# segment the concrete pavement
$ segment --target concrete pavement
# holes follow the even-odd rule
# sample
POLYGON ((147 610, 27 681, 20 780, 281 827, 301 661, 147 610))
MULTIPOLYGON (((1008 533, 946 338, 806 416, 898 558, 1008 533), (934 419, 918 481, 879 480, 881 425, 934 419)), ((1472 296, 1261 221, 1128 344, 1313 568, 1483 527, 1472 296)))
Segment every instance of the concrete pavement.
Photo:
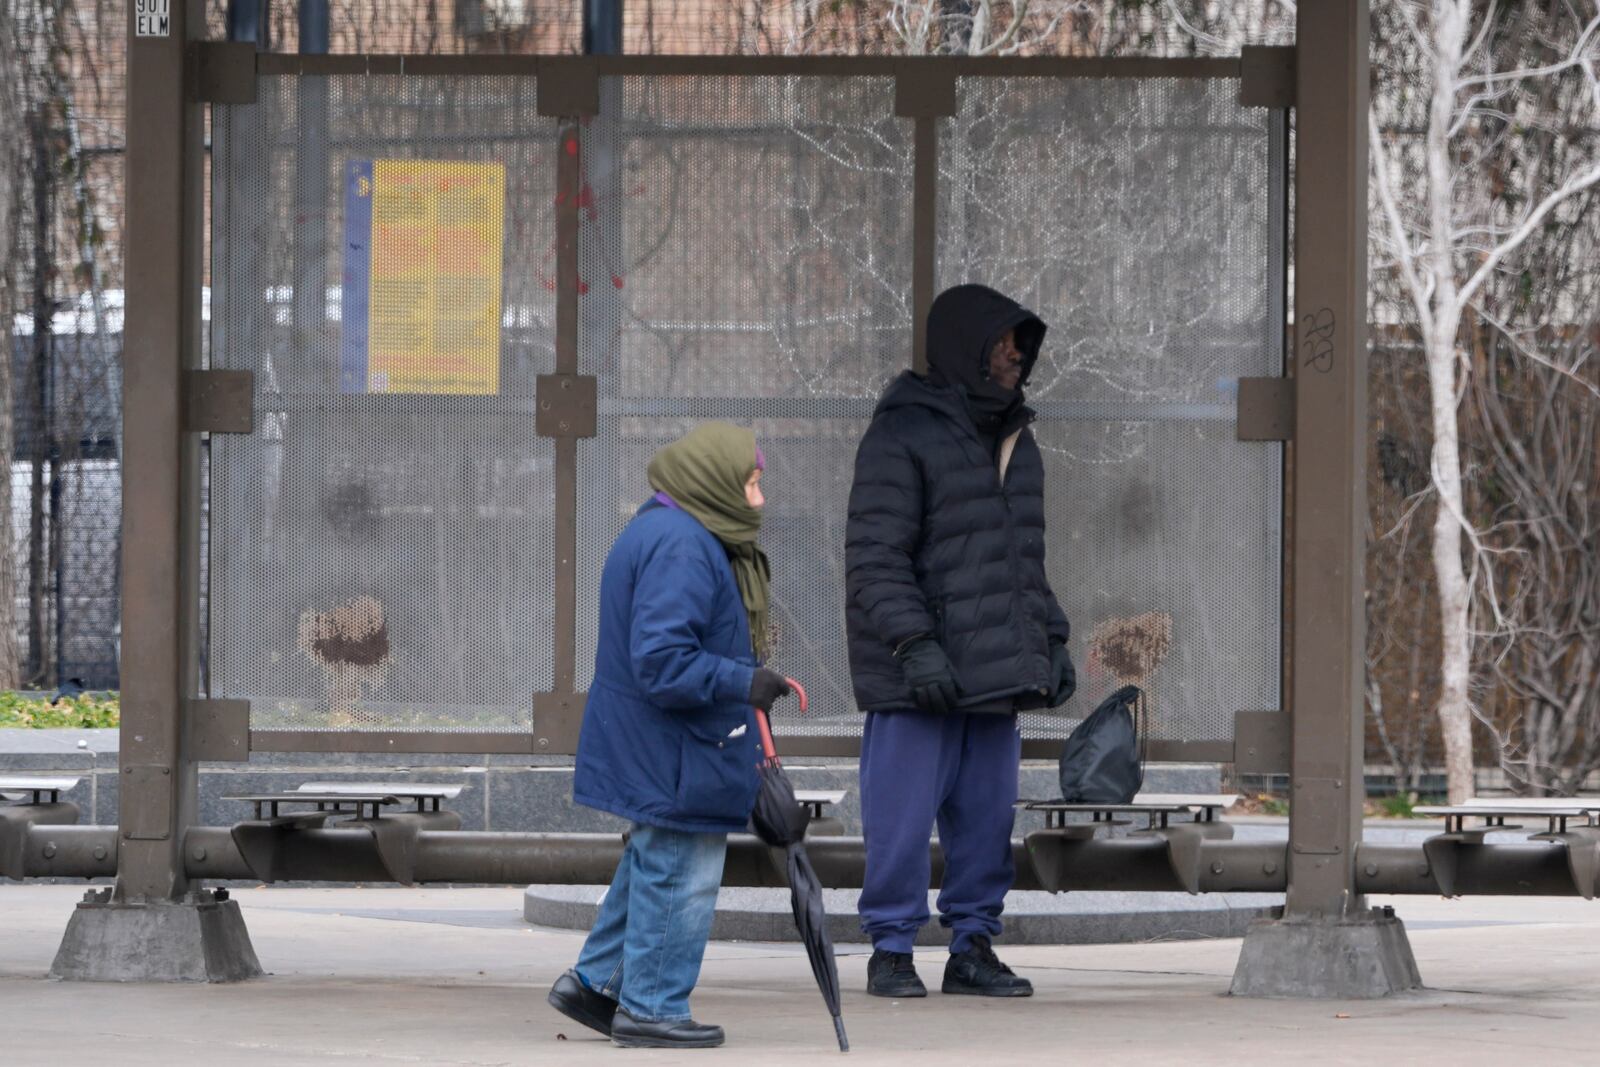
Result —
MULTIPOLYGON (((696 1016, 726 1026, 730 1043, 719 1051, 671 1053, 621 1051, 548 1009, 543 991, 579 950, 581 934, 529 928, 521 919, 518 889, 249 889, 236 891, 269 979, 233 986, 64 985, 44 978, 79 888, 0 884, 0 1063, 20 1067, 91 1062, 118 1067, 191 1061, 213 1064, 521 1064, 820 1063, 837 1057, 827 1019, 797 945, 713 943, 694 1002, 696 1016)), ((1104 946, 1012 946, 1003 956, 1036 983, 1032 1000, 993 1001, 932 995, 924 1001, 888 1002, 864 996, 865 955, 859 946, 841 951, 853 1064, 1230 1064, 1253 1062, 1502 1064, 1509 1060, 1594 1063, 1593 1006, 1600 997, 1600 901, 1537 899, 1388 899, 1406 919, 1428 992, 1380 1002, 1263 1002, 1226 996, 1238 940, 1104 946)), ((943 954, 918 952, 923 977, 936 987, 943 954)))

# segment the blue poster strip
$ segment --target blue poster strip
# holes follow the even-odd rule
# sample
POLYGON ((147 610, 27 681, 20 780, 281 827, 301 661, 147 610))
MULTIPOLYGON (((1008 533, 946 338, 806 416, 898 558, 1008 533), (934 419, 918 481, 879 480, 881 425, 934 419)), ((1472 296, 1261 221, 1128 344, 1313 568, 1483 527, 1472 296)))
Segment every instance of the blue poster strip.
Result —
POLYGON ((364 393, 368 387, 368 367, 373 179, 373 164, 371 160, 352 160, 346 166, 345 197, 345 222, 341 316, 340 391, 344 393, 364 393))

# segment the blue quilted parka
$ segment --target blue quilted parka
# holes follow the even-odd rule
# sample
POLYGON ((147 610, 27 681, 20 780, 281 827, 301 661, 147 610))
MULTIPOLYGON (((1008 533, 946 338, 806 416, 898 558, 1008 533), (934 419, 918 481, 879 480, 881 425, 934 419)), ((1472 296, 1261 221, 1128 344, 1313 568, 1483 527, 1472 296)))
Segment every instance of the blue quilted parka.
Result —
POLYGON ((578 803, 645 824, 692 832, 731 832, 745 829, 757 787, 758 733, 748 700, 755 663, 745 611, 723 544, 687 512, 652 502, 642 508, 614 543, 601 576, 596 672, 587 699, 576 759, 574 798, 578 803))

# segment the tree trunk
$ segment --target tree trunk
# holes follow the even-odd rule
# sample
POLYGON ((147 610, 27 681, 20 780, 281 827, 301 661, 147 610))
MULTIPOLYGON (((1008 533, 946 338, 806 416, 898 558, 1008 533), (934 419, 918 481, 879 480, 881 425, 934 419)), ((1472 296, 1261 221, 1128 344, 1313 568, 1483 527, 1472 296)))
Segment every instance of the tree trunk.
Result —
POLYGON ((49 346, 53 343, 54 315, 50 291, 51 273, 52 166, 44 115, 36 110, 29 123, 34 160, 33 269, 31 303, 33 326, 28 392, 32 413, 29 429, 31 473, 30 494, 28 588, 28 646, 25 683, 30 686, 41 686, 48 663, 47 627, 45 466, 51 445, 44 424, 49 408, 49 346))
POLYGON ((1456 398, 1456 356, 1452 335, 1435 336, 1428 349, 1434 438, 1433 474, 1438 503, 1433 529, 1433 558, 1439 601, 1441 633, 1440 693, 1437 709, 1445 755, 1449 801, 1457 805, 1475 793, 1470 704, 1471 636, 1469 627, 1470 585, 1462 560, 1462 530, 1459 516, 1464 514, 1456 398))
POLYGON ((1433 313, 1426 340, 1433 432, 1432 475, 1438 503, 1433 532, 1433 554, 1440 609, 1441 643, 1439 714, 1446 766, 1450 803, 1460 803, 1475 793, 1469 684, 1471 672, 1470 585, 1462 560, 1462 524, 1465 516, 1460 460, 1458 375, 1468 373, 1459 363, 1456 347, 1462 316, 1452 240, 1456 175, 1450 145, 1461 58, 1466 39, 1470 8, 1460 0, 1439 0, 1435 7, 1433 88, 1425 146, 1428 189, 1429 237, 1426 256, 1435 291, 1429 297, 1433 313))

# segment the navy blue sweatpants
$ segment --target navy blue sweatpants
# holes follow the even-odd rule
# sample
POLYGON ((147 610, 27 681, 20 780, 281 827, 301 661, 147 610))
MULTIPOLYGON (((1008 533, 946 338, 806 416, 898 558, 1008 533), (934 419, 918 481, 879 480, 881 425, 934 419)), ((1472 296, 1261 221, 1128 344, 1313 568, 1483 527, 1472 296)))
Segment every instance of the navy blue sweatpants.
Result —
POLYGON ((946 862, 938 905, 942 924, 953 931, 951 952, 964 951, 973 935, 993 937, 1000 932, 1004 898, 1014 880, 1011 844, 1020 757, 1020 735, 1014 714, 953 714, 941 716, 909 710, 868 713, 861 745, 860 784, 866 855, 864 886, 858 902, 862 928, 877 949, 910 953, 917 932, 929 919, 927 903, 930 874, 929 841, 935 822, 946 862))

